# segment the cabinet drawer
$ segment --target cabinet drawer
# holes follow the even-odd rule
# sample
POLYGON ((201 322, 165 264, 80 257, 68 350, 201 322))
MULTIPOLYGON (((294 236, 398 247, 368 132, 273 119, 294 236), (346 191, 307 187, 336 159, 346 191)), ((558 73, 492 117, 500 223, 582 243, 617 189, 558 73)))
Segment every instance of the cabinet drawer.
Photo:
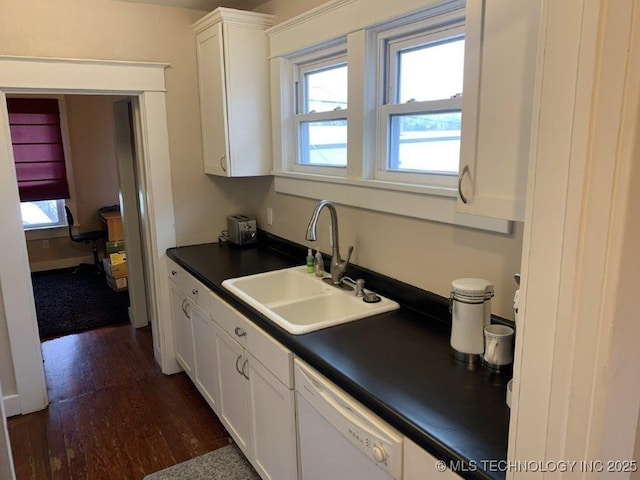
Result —
POLYGON ((183 278, 182 287, 186 295, 203 310, 207 317, 210 315, 210 302, 209 295, 210 291, 207 287, 185 271, 185 274, 183 278))
POLYGON ((293 384, 292 377, 292 366, 293 356, 291 352, 216 295, 211 292, 211 316, 220 326, 228 334, 244 347, 288 388, 292 388, 293 384))
POLYGON ((210 314, 210 303, 208 295, 210 291, 206 286, 197 280, 183 268, 171 259, 167 258, 168 272, 168 277, 178 285, 182 289, 186 296, 190 298, 195 303, 204 311, 208 317, 210 314))

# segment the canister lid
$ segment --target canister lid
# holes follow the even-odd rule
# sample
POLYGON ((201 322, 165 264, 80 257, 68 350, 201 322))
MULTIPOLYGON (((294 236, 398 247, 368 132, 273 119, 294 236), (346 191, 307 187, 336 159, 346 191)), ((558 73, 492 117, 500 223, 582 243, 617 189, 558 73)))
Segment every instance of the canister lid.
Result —
POLYGON ((492 283, 487 280, 479 278, 461 278, 453 281, 452 284, 452 294, 455 296, 459 295, 467 297, 482 298, 491 298, 494 293, 494 287, 492 283))

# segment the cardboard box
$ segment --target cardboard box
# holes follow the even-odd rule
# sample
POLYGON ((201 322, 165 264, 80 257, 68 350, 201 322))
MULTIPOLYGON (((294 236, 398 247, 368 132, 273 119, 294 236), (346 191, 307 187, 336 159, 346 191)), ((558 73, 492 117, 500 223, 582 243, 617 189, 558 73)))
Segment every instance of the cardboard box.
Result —
POLYGON ((112 264, 109 258, 103 258, 103 265, 105 272, 107 276, 111 276, 115 278, 125 277, 128 275, 127 264, 128 263, 124 262, 119 264, 112 264))
POLYGON ((114 277, 106 274, 107 283, 114 291, 118 292, 122 291, 126 291, 128 287, 128 279, 126 276, 122 277, 114 277))

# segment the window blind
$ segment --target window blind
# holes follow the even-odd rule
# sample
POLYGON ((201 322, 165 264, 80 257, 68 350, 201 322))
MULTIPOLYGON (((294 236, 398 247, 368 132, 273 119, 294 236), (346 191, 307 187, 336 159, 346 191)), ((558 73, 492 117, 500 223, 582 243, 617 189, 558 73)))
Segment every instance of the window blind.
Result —
POLYGON ((57 99, 17 98, 8 98, 7 102, 12 143, 20 198, 21 202, 26 202, 69 198, 69 189, 67 181, 64 153, 60 124, 60 117, 57 99))

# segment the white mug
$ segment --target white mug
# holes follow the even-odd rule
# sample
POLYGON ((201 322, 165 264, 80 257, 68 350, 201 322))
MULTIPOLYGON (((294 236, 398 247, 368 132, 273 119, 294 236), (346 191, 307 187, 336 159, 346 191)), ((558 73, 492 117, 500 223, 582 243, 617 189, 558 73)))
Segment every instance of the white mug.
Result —
POLYGON ((513 362, 513 348, 514 330, 508 326, 495 324, 484 327, 485 346, 483 359, 489 367, 496 367, 507 366, 513 362))

